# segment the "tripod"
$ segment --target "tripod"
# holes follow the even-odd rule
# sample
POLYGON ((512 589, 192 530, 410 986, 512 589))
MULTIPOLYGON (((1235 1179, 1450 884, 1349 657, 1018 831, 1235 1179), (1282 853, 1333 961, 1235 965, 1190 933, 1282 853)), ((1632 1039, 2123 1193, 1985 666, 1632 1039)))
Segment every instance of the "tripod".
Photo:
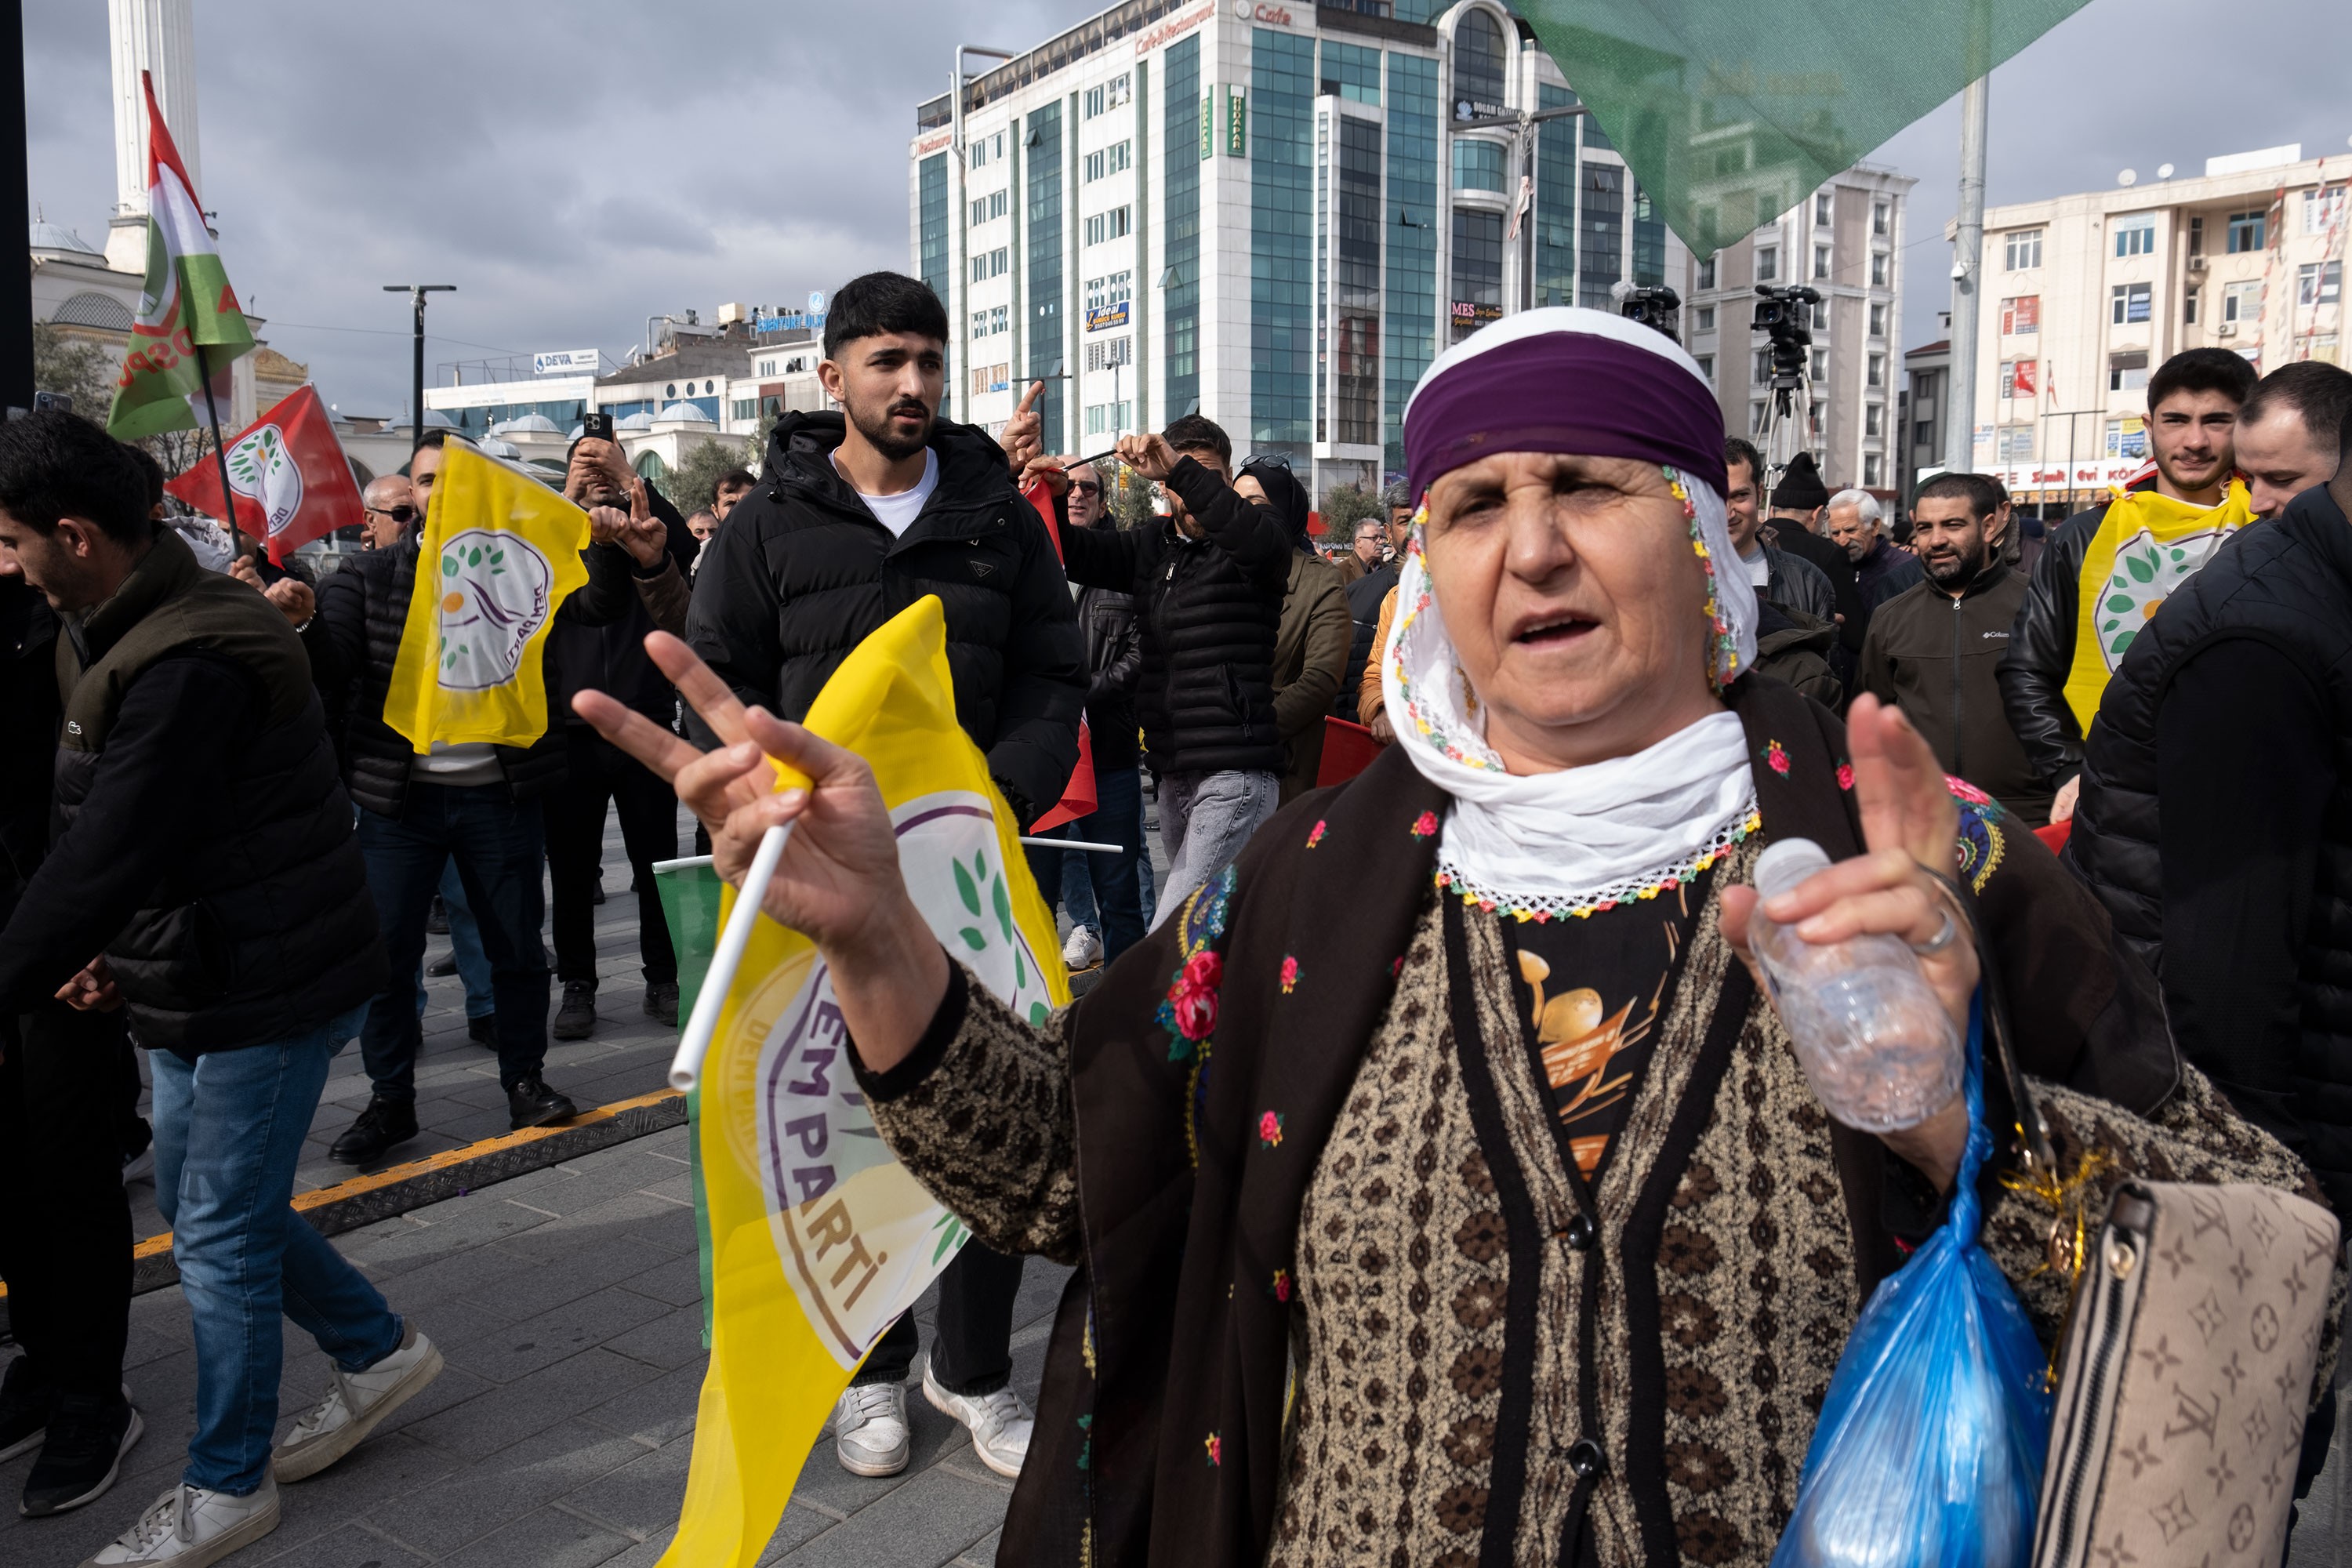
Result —
POLYGON ((1764 458, 1765 473, 1758 477, 1764 491, 1759 496, 1759 509, 1769 510, 1769 496, 1796 451, 1808 448, 1818 432, 1813 424, 1809 378, 1801 370, 1785 371, 1776 364, 1770 384, 1771 397, 1763 420, 1756 434, 1757 444, 1764 458), (1798 402, 1801 398, 1802 413, 1798 412, 1798 402))

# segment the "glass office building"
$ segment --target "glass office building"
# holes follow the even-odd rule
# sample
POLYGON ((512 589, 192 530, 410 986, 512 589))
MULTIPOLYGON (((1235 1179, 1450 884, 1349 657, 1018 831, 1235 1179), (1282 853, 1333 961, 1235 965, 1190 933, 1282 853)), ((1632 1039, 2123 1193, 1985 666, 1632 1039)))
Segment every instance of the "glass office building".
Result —
POLYGON ((1029 384, 1043 380, 1047 447, 1087 453, 1195 410, 1221 424, 1240 453, 1281 452, 1320 495, 1334 484, 1381 481, 1401 469, 1404 402, 1434 354, 1486 321, 1535 304, 1610 304, 1609 287, 1622 278, 1688 287, 1689 261, 1598 129, 1580 116, 1522 122, 1520 113, 1574 107, 1575 94, 1522 25, 1495 0, 1360 0, 1318 5, 1254 0, 1130 0, 967 80, 960 107, 944 94, 919 107, 909 163, 910 260, 947 303, 953 331, 947 411, 954 418, 1001 426, 1029 384))

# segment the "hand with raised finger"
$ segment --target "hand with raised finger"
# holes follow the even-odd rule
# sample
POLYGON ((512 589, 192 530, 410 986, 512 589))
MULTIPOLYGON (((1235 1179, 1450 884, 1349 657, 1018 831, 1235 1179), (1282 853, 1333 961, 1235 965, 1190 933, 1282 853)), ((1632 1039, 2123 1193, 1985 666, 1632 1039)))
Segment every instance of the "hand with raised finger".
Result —
POLYGON ((1153 481, 1166 480, 1178 458, 1163 437, 1154 432, 1121 437, 1118 443, 1118 450, 1120 459, 1134 468, 1145 478, 1153 481))
POLYGON ((1017 469, 1037 456, 1041 448, 1042 413, 1034 407, 1045 392, 1045 383, 1041 380, 1032 383, 1019 402, 1013 414, 999 435, 999 441, 1011 464, 1017 469))
POLYGON ((668 547, 667 526, 651 512, 647 486, 642 479, 633 476, 628 486, 632 504, 625 520, 616 533, 616 540, 646 573, 658 568, 668 547))

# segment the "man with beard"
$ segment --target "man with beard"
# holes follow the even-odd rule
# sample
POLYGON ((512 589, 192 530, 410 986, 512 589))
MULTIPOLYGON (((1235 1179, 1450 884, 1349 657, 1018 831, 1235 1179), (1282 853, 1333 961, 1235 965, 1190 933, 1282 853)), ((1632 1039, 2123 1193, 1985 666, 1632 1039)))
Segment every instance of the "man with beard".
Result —
POLYGON ((2038 556, 2011 639, 1999 665, 1999 679, 2012 728, 2039 772, 2042 790, 2054 793, 2053 820, 2071 820, 2088 730, 2108 681, 2133 640, 2165 600, 2206 564, 2228 538, 2254 517, 2245 486, 2234 477, 2234 436, 2239 412, 2257 379, 2250 363, 2228 348, 2199 348, 2172 356, 2149 379, 2147 433, 2155 472, 2062 525, 2038 556))
POLYGON ((1868 613, 1922 580, 1924 572, 1916 557, 1893 548, 1885 538, 1880 502, 1865 489, 1849 489, 1833 495, 1827 510, 1829 538, 1845 550, 1854 570, 1858 588, 1868 613))
POLYGON ((1946 473, 1925 483, 1913 502, 1914 542, 1927 579, 1887 601, 1874 613, 1861 663, 1861 689, 1898 706, 1928 742, 1947 773, 1968 781, 2033 827, 2048 821, 2051 797, 2010 725, 1995 672, 2025 593, 2025 583, 2002 557, 1995 521, 2000 502, 2000 489, 1983 475, 1946 473))
POLYGON ((589 1038, 596 1026, 598 978, 593 911, 602 875, 607 803, 618 817, 637 903, 644 1014, 664 1026, 676 1026, 678 997, 677 960, 651 867, 677 854, 676 802, 662 780, 606 741, 572 712, 570 700, 580 689, 599 689, 668 728, 677 710, 674 689, 644 651, 644 637, 654 629, 682 633, 688 592, 687 574, 700 546, 684 517, 656 488, 635 475, 615 443, 588 436, 574 443, 568 458, 565 496, 584 510, 628 516, 633 530, 662 543, 650 566, 635 567, 636 594, 619 620, 598 626, 560 621, 550 630, 545 655, 551 722, 561 714, 567 766, 562 781, 549 790, 544 805, 553 939, 562 998, 551 1028, 556 1040, 589 1038))
MULTIPOLYGON (((1085 647, 1053 542, 1013 482, 1005 450, 983 430, 940 419, 949 320, 935 293, 916 279, 878 271, 845 283, 832 300, 819 375, 838 411, 786 413, 772 432, 760 485, 730 513, 694 585, 687 640, 743 701, 798 721, 835 668, 864 638, 925 594, 941 599, 958 716, 1024 827, 1058 802, 1077 760, 1077 724, 1088 685, 1085 647)), ((922 1378, 926 1399, 970 1427, 977 1457, 1002 1475, 1017 1476, 1028 1447, 1032 1415, 1011 1388, 1010 1325, 1022 1265, 972 1242, 942 1274, 932 1352, 922 1378)), ((835 1411, 836 1458, 854 1474, 885 1477, 906 1468, 911 1451, 903 1384, 919 1347, 913 1318, 902 1317, 876 1345, 835 1411)))

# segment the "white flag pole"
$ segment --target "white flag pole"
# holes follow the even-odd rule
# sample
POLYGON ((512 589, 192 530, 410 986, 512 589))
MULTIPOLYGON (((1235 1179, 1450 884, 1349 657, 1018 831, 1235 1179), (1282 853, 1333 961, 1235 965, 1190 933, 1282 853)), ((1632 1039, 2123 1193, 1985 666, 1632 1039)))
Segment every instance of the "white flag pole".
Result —
POLYGON ((677 1090, 689 1091, 698 1086, 703 1062, 762 904, 794 824, 788 823, 767 829, 745 876, 730 915, 701 985, 669 1072, 669 1084, 677 1090))

